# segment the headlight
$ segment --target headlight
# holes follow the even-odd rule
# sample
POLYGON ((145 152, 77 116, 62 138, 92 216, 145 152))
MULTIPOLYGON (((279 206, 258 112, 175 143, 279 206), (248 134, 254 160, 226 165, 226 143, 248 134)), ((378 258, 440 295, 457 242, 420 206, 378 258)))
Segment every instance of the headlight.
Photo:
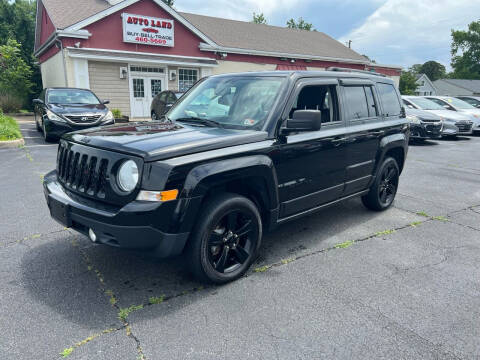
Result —
POLYGON ((49 110, 47 110, 46 113, 46 115, 49 120, 62 122, 66 122, 65 120, 51 111, 49 110))
POLYGON ((103 119, 103 121, 110 121, 114 120, 114 117, 112 112, 110 111, 108 111, 108 112, 103 119))
POLYGON ((118 173, 117 179, 118 185, 120 189, 126 192, 130 192, 134 190, 138 182, 139 177, 138 168, 135 162, 131 160, 126 160, 120 167, 118 173))
POLYGON ((407 115, 406 117, 408 121, 412 122, 413 123, 420 124, 421 122, 419 117, 415 115, 407 115))

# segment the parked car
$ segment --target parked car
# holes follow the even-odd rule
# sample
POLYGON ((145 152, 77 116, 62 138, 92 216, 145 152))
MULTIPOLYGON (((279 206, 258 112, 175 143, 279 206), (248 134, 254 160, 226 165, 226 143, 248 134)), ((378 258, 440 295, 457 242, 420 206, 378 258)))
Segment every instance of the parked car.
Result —
POLYGON ((423 110, 413 109, 406 107, 406 117, 410 124, 410 141, 423 141, 430 138, 434 139, 442 137, 442 119, 441 117, 423 110))
POLYGON ((455 137, 460 134, 463 135, 468 135, 472 134, 472 127, 473 123, 468 116, 448 110, 434 102, 423 97, 415 96, 402 96, 403 102, 408 109, 420 109, 441 117, 443 123, 442 136, 449 137, 455 137))
POLYGON ((480 109, 477 108, 462 100, 458 99, 454 97, 442 96, 427 96, 428 99, 431 100, 444 107, 445 109, 458 112, 464 114, 469 115, 473 123, 472 128, 472 132, 480 132, 480 109))
POLYGON ((166 90, 157 94, 152 101, 151 108, 151 117, 153 121, 158 120, 165 114, 166 114, 175 103, 184 93, 179 92, 175 92, 166 90))
POLYGON ((34 104, 34 113, 37 131, 42 131, 45 141, 54 141, 64 134, 73 131, 102 125, 113 124, 115 121, 112 112, 105 106, 110 101, 100 101, 96 95, 91 91, 86 89, 70 88, 46 88, 41 93, 38 99, 33 100, 34 104))
POLYGON ((193 273, 202 281, 224 283, 240 277, 254 261, 264 233, 283 223, 314 212, 337 202, 360 195, 366 208, 378 211, 388 209, 393 203, 408 150, 409 129, 399 94, 392 80, 372 73, 331 71, 317 72, 283 72, 279 71, 217 75, 203 79, 178 101, 168 114, 171 121, 104 127, 70 133, 62 137, 58 151, 57 169, 44 176, 44 189, 51 216, 62 224, 88 236, 95 243, 130 249, 141 249, 161 257, 184 254, 193 273), (201 115, 194 110, 199 102, 207 93, 213 106, 212 113, 202 110, 201 115), (218 115, 218 103, 229 106, 228 113, 218 115))
POLYGON ((456 98, 466 102, 473 106, 477 108, 480 108, 480 96, 456 96, 456 98))

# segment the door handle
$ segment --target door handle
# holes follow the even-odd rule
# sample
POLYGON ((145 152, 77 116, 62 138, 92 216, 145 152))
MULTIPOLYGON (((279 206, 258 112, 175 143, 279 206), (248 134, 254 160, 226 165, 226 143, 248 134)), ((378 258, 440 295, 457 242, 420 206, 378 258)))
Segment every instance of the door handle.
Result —
POLYGON ((386 132, 382 130, 378 131, 376 131, 372 132, 372 135, 382 135, 386 132))

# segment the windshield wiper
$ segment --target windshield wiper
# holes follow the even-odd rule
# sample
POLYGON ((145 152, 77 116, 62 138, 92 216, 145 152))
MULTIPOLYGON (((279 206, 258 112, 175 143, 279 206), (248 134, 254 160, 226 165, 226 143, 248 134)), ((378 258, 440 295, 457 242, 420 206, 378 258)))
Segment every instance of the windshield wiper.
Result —
POLYGON ((197 117, 183 117, 185 118, 180 118, 175 120, 175 121, 180 122, 184 122, 194 124, 199 124, 208 126, 213 127, 219 127, 223 128, 224 126, 220 123, 216 121, 197 117))

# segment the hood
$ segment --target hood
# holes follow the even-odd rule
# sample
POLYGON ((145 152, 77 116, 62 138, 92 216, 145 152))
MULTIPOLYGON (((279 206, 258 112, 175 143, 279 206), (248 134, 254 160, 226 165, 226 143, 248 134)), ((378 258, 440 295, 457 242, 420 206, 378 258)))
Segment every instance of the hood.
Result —
POLYGON ((49 104, 48 106, 51 111, 57 114, 79 114, 77 115, 86 114, 92 114, 90 113, 99 114, 105 114, 108 110, 106 106, 102 104, 95 104, 97 105, 91 104, 49 104))
POLYGON ((480 109, 463 109, 458 112, 462 114, 468 115, 473 122, 474 122, 475 126, 480 124, 480 109))
POLYGON ((445 110, 423 110, 429 112, 447 119, 450 119, 456 121, 471 121, 471 117, 468 115, 456 112, 451 110, 445 110))
POLYGON ((146 161, 155 161, 210 150, 261 141, 267 139, 267 133, 262 131, 225 129, 221 128, 197 126, 188 124, 153 122, 146 123, 133 123, 100 127, 82 130, 64 135, 63 139, 74 142, 104 149, 140 156, 146 161))
POLYGON ((441 120, 441 117, 431 112, 423 110, 418 109, 414 109, 408 108, 406 106, 405 110, 407 115, 413 115, 417 116, 422 119, 435 120, 441 120))

